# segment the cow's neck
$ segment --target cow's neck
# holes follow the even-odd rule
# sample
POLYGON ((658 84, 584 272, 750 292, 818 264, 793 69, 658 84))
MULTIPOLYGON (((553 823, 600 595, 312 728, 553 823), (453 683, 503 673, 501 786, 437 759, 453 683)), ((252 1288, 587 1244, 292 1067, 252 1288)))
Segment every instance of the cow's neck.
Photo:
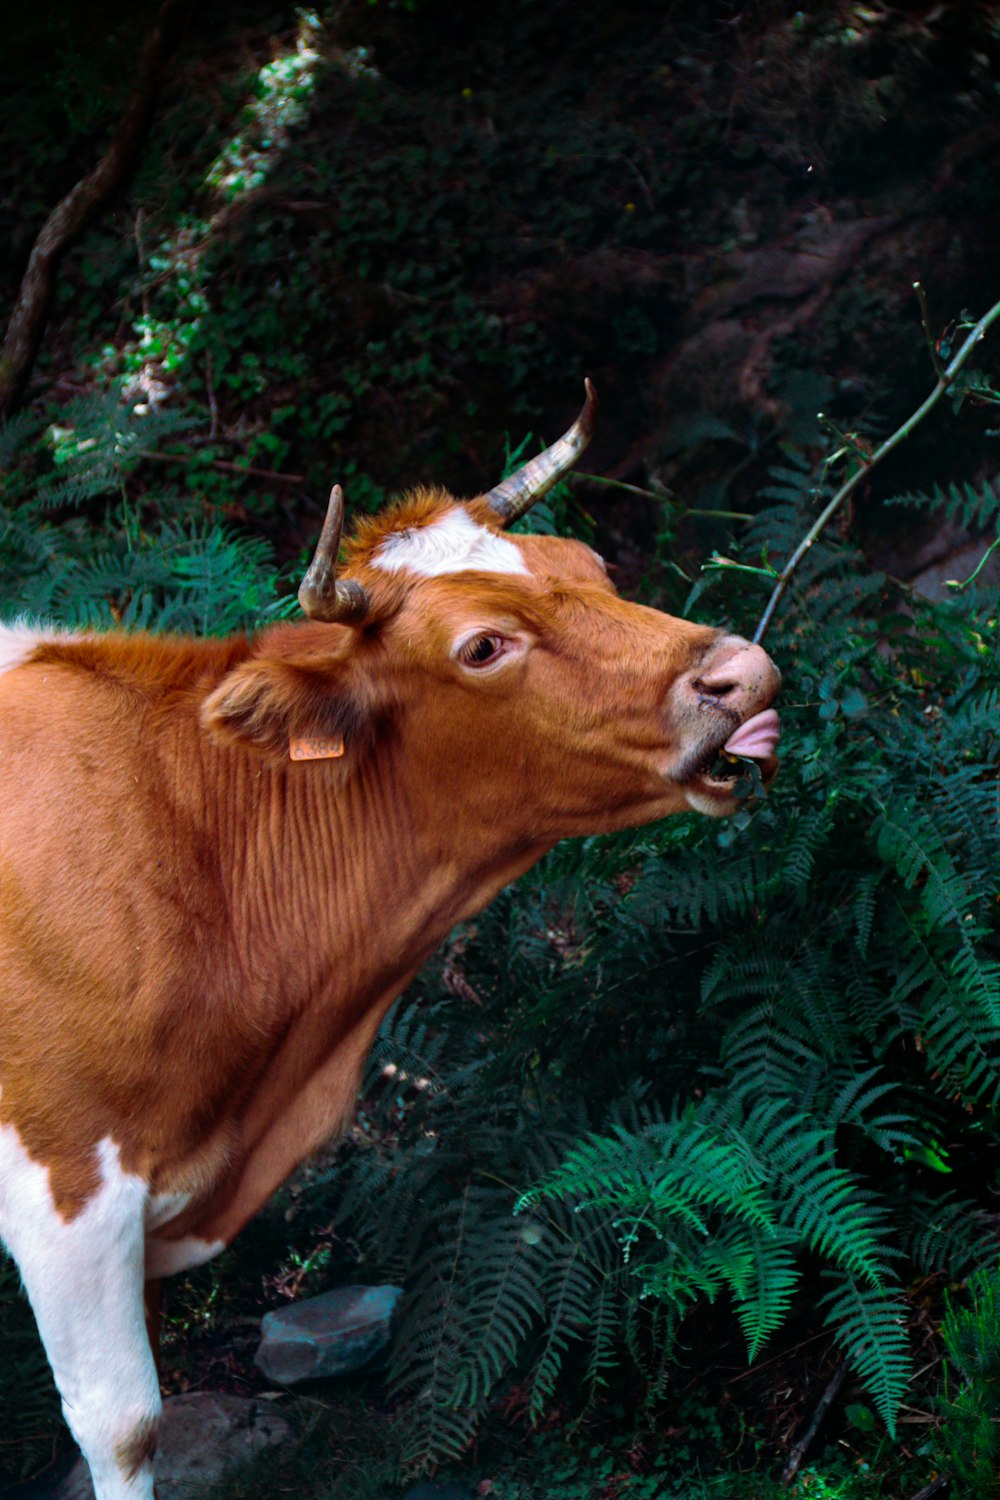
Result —
POLYGON ((344 1019, 401 988, 455 924, 485 906, 500 889, 537 861, 551 842, 513 840, 469 798, 443 784, 428 790, 387 748, 374 753, 346 778, 309 764, 262 774, 259 762, 245 762, 231 794, 242 823, 220 846, 232 849, 227 878, 239 949, 251 955, 259 971, 271 970, 292 1004, 322 992, 326 1004, 344 1010, 344 1019))
MULTIPOLYGON (((209 838, 223 854, 219 873, 227 910, 225 938, 234 970, 240 974, 237 1017, 244 1032, 243 1060, 224 1091, 220 1120, 232 1163, 209 1202, 196 1201, 171 1227, 171 1235, 193 1232, 212 1242, 229 1240, 303 1157, 339 1128, 351 1112, 365 1058, 384 1012, 453 925, 480 908, 545 852, 546 843, 506 845, 477 809, 440 795, 426 799, 383 755, 360 768, 334 793, 331 778, 308 766, 270 775, 259 761, 227 755, 225 777, 205 776, 205 820, 209 838)), ((185 1186, 189 1175, 183 1151, 159 1186, 185 1186)), ((217 1000, 233 1000, 221 953, 217 1000)), ((198 796, 196 781, 186 794, 198 796)))

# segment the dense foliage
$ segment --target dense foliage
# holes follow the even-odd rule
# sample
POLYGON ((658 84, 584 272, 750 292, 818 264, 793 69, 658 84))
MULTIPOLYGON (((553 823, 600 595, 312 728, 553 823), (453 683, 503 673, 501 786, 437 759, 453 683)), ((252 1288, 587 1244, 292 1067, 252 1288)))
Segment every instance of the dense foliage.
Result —
MULTIPOLYGON (((930 423, 842 527, 811 550, 767 639, 785 674, 783 770, 771 796, 724 825, 688 817, 626 836, 563 847, 451 941, 383 1028, 350 1140, 232 1252, 171 1293, 169 1361, 208 1332, 231 1347, 247 1307, 339 1277, 401 1279, 408 1300, 376 1410, 306 1417, 300 1458, 276 1457, 272 1485, 326 1500, 384 1500, 404 1467, 431 1467, 515 1431, 522 1446, 497 1500, 660 1500, 771 1495, 770 1460, 845 1360, 844 1463, 811 1476, 813 1496, 893 1495, 893 1465, 913 1461, 911 1493, 937 1465, 979 1497, 994 1492, 1000 992, 998 935, 1000 654, 997 592, 987 568, 933 604, 893 578, 901 538, 996 536, 995 408, 966 401, 952 427, 930 423), (777 1367, 793 1398, 765 1397, 777 1367)), ((75 625, 225 632, 292 612, 298 558, 332 477, 346 481, 349 506, 376 506, 385 487, 427 478, 470 489, 496 479, 504 440, 568 418, 583 372, 596 376, 606 412, 590 463, 643 493, 576 484, 533 522, 581 530, 622 566, 625 587, 664 608, 752 632, 772 578, 864 440, 823 447, 816 406, 869 431, 909 408, 931 379, 918 317, 905 310, 918 222, 921 268, 939 302, 994 298, 997 180, 991 166, 1000 37, 991 8, 751 7, 725 18, 684 7, 521 5, 475 19, 440 0, 379 1, 321 15, 251 4, 188 36, 129 197, 67 257, 47 338, 25 408, 0 429, 0 584, 4 608, 75 625)), ((105 38, 85 38, 70 8, 41 4, 0 56, 3 304, 9 303, 40 214, 85 171, 122 102, 138 14, 107 0, 105 38), (43 35, 53 60, 42 90, 22 84, 43 35)), ((0 1263, 0 1379, 1 1467, 14 1477, 43 1466, 58 1428, 55 1399, 11 1266, 0 1263)), ((249 1379, 230 1353, 220 1379, 249 1379)), ((259 1475, 231 1493, 267 1493, 259 1475)))
MULTIPOLYGON (((402 1006, 376 1051, 363 1140, 337 1164, 331 1200, 378 1269, 408 1286, 411 1311, 391 1362, 394 1387, 413 1396, 411 1458, 460 1451, 496 1393, 515 1378, 529 1416, 540 1419, 573 1370, 591 1400, 631 1358, 644 1371, 650 1400, 667 1384, 681 1320, 700 1304, 726 1293, 752 1358, 810 1299, 891 1432, 911 1375, 908 1291, 990 1259, 993 1236, 983 1184, 996 1172, 995 1112, 1000 1093, 1000 956, 996 932, 1000 662, 995 593, 968 584, 933 606, 866 569, 851 548, 827 541, 814 548, 771 644, 786 673, 784 772, 770 801, 724 827, 686 819, 626 839, 562 849, 455 942, 416 1007, 402 1006)), ((803 464, 788 462, 744 541, 745 553, 784 557, 824 493, 803 464)), ((727 569, 698 607, 746 626, 753 600, 727 569)), ((989 489, 952 498, 996 523, 999 497, 989 489)))
MULTIPOLYGON (((790 424, 813 441, 818 407, 851 418, 883 391, 902 413, 926 377, 909 284, 919 270, 940 310, 992 299, 998 194, 993 156, 1000 46, 993 6, 946 4, 933 22, 906 7, 802 7, 776 0, 736 8, 520 1, 478 11, 452 0, 358 0, 314 12, 275 0, 215 1, 188 27, 131 191, 67 254, 31 397, 56 404, 120 378, 136 402, 189 415, 193 425, 172 459, 135 467, 132 493, 194 492, 217 513, 246 513, 285 548, 306 535, 303 490, 317 505, 336 474, 353 505, 373 503, 384 489, 434 477, 465 491, 494 479, 502 431, 557 433, 584 372, 596 380, 605 408, 592 467, 639 466, 694 504, 709 505, 762 472, 790 424)), ((124 104, 146 15, 124 0, 79 7, 43 0, 21 13, 0 56, 0 306, 9 307, 43 213, 91 166, 124 104)), ((963 477, 969 453, 953 453, 940 478, 963 477)), ((628 520, 644 536, 652 529, 637 511, 628 520)), ((919 438, 921 460, 942 464, 919 438)))

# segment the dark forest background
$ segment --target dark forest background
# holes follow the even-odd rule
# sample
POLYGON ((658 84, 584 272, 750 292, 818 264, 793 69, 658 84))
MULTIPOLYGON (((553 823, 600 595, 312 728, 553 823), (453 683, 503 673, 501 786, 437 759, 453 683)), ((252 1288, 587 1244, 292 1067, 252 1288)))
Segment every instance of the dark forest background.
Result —
MULTIPOLYGON (((157 12, 129 3, 15 3, 7 11, 0 54, 0 478, 0 574, 4 610, 79 624, 220 632, 288 614, 334 480, 357 512, 418 481, 474 495, 570 423, 589 375, 602 397, 599 431, 580 468, 532 520, 595 540, 629 595, 752 634, 775 574, 836 488, 925 397, 968 326, 1000 298, 1000 13, 990 3, 730 4, 357 0, 318 9, 250 0, 161 7, 162 49, 149 50, 157 12), (115 141, 115 180, 79 189, 115 141), (10 336, 27 295, 30 328, 16 361, 10 336), (148 70, 147 111, 130 106, 148 70)), ((783 772, 771 796, 722 827, 689 820, 562 849, 450 943, 384 1028, 350 1139, 304 1175, 223 1259, 169 1290, 165 1387, 261 1392, 251 1328, 266 1307, 346 1281, 397 1281, 407 1293, 389 1364, 358 1382, 285 1399, 297 1441, 224 1492, 390 1500, 428 1471, 502 1500, 751 1500, 791 1491, 823 1500, 998 1493, 997 1207, 1000 1064, 997 568, 998 351, 989 337, 947 399, 857 490, 797 573, 767 640, 785 675, 783 772)), ((58 1465, 69 1447, 12 1268, 0 1265, 0 1470, 11 1490, 58 1465)))

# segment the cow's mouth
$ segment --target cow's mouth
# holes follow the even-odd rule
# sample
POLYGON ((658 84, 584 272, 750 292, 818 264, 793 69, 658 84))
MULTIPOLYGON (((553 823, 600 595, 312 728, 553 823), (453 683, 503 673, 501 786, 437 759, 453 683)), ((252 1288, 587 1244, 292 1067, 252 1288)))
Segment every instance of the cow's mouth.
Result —
MULTIPOLYGON (((777 770, 776 748, 780 737, 780 721, 776 710, 769 708, 754 715, 745 721, 722 742, 709 747, 685 779, 686 785, 693 791, 716 800, 732 802, 739 782, 747 777, 749 761, 758 768, 760 780, 765 787, 773 780, 777 770)), ((747 791, 753 791, 754 776, 747 791)))

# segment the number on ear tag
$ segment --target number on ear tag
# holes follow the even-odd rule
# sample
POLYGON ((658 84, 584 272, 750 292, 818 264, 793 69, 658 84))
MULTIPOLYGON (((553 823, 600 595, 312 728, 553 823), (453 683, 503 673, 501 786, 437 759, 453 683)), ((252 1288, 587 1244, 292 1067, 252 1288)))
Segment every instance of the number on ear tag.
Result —
POLYGON ((326 738, 318 737, 291 737, 289 751, 291 760, 297 761, 339 758, 344 755, 344 739, 340 736, 326 738))

